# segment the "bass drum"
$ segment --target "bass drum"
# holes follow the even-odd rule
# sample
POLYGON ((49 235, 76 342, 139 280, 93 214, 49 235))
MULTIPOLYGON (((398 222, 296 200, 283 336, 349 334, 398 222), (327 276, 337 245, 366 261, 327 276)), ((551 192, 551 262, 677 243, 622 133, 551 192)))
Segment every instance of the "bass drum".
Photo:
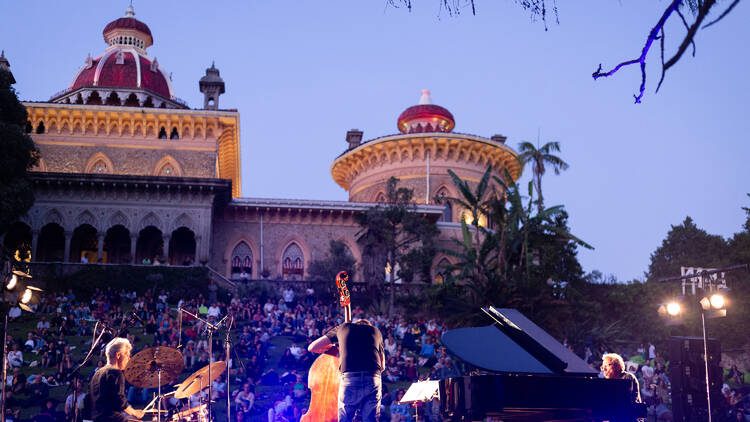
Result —
POLYGON ((209 422, 207 404, 203 404, 190 409, 179 412, 173 415, 171 421, 174 422, 209 422))

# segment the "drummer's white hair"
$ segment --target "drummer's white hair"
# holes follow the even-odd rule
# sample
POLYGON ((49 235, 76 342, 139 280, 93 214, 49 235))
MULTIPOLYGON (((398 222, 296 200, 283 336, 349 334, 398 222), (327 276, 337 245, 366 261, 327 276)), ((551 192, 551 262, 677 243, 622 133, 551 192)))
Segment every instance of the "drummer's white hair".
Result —
POLYGON ((107 358, 107 362, 112 365, 116 360, 116 354, 124 349, 132 350, 132 346, 128 339, 120 337, 116 337, 108 343, 105 349, 105 354, 107 358))

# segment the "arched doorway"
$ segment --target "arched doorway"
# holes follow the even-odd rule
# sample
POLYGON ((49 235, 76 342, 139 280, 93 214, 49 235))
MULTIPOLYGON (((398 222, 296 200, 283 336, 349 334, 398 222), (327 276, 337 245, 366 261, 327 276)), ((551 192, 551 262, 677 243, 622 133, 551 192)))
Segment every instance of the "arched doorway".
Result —
POLYGON ((291 243, 286 249, 282 257, 282 270, 283 278, 287 280, 301 280, 304 274, 304 257, 301 248, 295 243, 291 243))
POLYGON ((168 263, 171 265, 191 265, 195 262, 196 244, 194 232, 186 227, 181 227, 172 232, 171 238, 169 244, 169 258, 168 263))
POLYGON ((83 224, 74 230, 70 246, 70 262, 94 263, 98 261, 98 245, 97 230, 92 226, 88 224, 83 224))
POLYGON ((163 253, 163 245, 162 231, 153 226, 148 226, 139 232, 139 235, 136 244, 136 263, 149 263, 153 263, 155 259, 162 263, 164 262, 163 253), (148 260, 147 262, 143 261, 148 260))
POLYGON ((130 254, 131 248, 130 231, 124 226, 119 224, 108 229, 104 241, 104 257, 103 262, 112 263, 131 263, 131 258, 130 254))
POLYGON ((252 278, 253 257, 252 252, 249 246, 246 242, 242 241, 232 251, 231 279, 247 279, 252 278))
POLYGON ((12 224, 6 234, 3 242, 6 249, 11 253, 15 255, 21 260, 30 259, 36 260, 36 256, 32 256, 32 239, 31 228, 26 224, 22 222, 17 222, 12 224))
POLYGON ((450 275, 449 269, 451 265, 447 258, 443 258, 437 265, 434 270, 433 284, 442 284, 447 281, 450 275))
POLYGON ((36 256, 34 260, 46 262, 59 261, 64 261, 65 241, 65 236, 63 227, 55 223, 49 223, 41 229, 37 243, 37 247, 36 256))

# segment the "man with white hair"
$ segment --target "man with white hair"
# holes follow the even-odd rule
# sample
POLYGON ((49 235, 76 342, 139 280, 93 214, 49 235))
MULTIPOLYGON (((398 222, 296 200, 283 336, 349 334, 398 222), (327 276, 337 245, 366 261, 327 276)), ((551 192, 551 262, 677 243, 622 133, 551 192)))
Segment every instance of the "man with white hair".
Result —
POLYGON ((108 364, 95 372, 90 384, 89 391, 92 407, 92 419, 96 422, 127 422, 128 418, 121 412, 126 413, 134 418, 141 419, 145 413, 141 410, 136 410, 129 405, 125 394, 125 378, 123 372, 129 362, 132 345, 126 338, 117 337, 108 343, 105 350, 108 364))

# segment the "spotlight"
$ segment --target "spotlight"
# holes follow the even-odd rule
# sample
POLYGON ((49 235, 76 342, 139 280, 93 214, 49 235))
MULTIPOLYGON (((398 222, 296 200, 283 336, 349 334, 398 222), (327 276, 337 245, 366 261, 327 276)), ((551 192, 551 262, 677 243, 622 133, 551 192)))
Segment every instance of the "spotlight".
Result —
POLYGON ((710 302, 711 306, 715 309, 721 309, 724 307, 725 303, 725 299, 723 295, 716 293, 718 294, 713 294, 710 298, 710 302))
POLYGON ((666 309, 667 309, 667 313, 671 316, 675 316, 679 315, 681 311, 681 307, 679 303, 675 302, 670 302, 669 304, 668 302, 666 309))
POLYGON ((21 298, 21 303, 26 304, 28 304, 30 301, 32 297, 32 290, 27 288, 24 292, 21 298))
POLYGON ((17 284, 18 280, 18 276, 16 274, 12 274, 11 277, 6 285, 6 289, 9 290, 11 290, 15 288, 17 284))

